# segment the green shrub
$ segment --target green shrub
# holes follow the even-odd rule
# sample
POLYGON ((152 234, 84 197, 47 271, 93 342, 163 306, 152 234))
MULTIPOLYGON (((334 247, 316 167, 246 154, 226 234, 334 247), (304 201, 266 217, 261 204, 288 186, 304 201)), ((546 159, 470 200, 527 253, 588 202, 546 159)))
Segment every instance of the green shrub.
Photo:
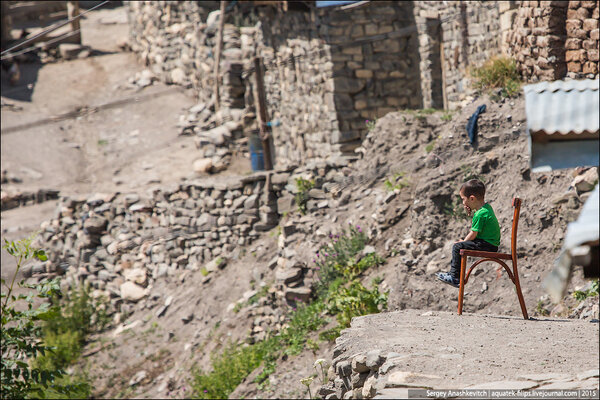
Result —
POLYGON ((369 290, 362 285, 358 280, 353 280, 347 287, 343 286, 334 292, 331 292, 327 301, 327 309, 328 313, 336 315, 338 323, 343 327, 349 327, 353 317, 375 313, 379 312, 387 307, 387 303, 388 293, 380 293, 376 282, 372 282, 373 289, 369 290))
POLYGON ((405 173, 400 171, 399 173, 395 173, 389 178, 384 181, 384 185, 385 189, 389 192, 393 191, 397 189, 400 190, 410 185, 408 179, 404 179, 405 173))
POLYGON ((199 398, 227 398, 230 394, 248 375, 262 364, 264 369, 257 376, 254 382, 263 383, 275 369, 277 360, 281 354, 296 355, 302 352, 307 342, 309 333, 316 330, 326 322, 319 316, 324 307, 319 301, 309 305, 303 305, 293 312, 287 328, 278 335, 270 337, 260 342, 248 346, 244 346, 230 342, 222 352, 211 357, 212 371, 206 374, 194 368, 193 373, 194 377, 191 385, 195 396, 199 398))
POLYGON ((597 279, 593 281, 592 280, 591 288, 587 290, 583 291, 579 290, 574 291, 572 295, 576 300, 581 301, 582 301, 589 297, 594 297, 599 295, 599 280, 597 279))
POLYGON ((426 145, 425 150, 428 153, 430 153, 433 149, 435 145, 436 141, 437 140, 434 140, 432 141, 426 145))
POLYGON ((308 180, 301 178, 296 178, 296 184, 298 191, 295 195, 294 199, 299 211, 304 215, 307 210, 306 206, 309 199, 308 192, 313 188, 315 184, 313 180, 308 180))
MULTIPOLYGON (((17 266, 13 277, 10 286, 2 279, 3 288, 8 288, 7 292, 2 291, 1 296, 2 305, 1 320, 1 338, 2 346, 1 351, 0 398, 17 398, 46 397, 45 389, 61 395, 76 396, 80 387, 66 380, 60 380, 66 374, 60 366, 46 369, 29 362, 37 356, 45 356, 55 349, 45 341, 41 322, 51 320, 59 314, 59 308, 47 301, 37 307, 33 306, 34 293, 16 295, 12 294, 16 277, 24 262, 32 257, 44 262, 47 258, 44 251, 33 247, 32 243, 36 233, 29 237, 16 242, 5 240, 3 247, 11 256, 15 257, 17 266), (22 301, 26 303, 26 307, 21 306, 22 301)), ((35 297, 48 300, 56 296, 60 291, 59 279, 55 279, 31 285, 20 282, 19 286, 36 291, 35 297)))
POLYGON ((477 179, 484 183, 485 183, 485 177, 473 171, 471 166, 469 166, 464 164, 460 166, 461 171, 463 175, 463 182, 466 182, 472 179, 477 179))
POLYGON ((374 128, 376 125, 377 119, 373 120, 368 120, 368 118, 365 122, 367 129, 369 132, 374 129, 374 128))
POLYGON ((348 231, 344 230, 338 235, 330 235, 330 243, 321 246, 314 260, 318 277, 318 281, 315 285, 317 297, 323 296, 329 289, 330 284, 339 278, 344 276, 344 268, 355 264, 357 256, 364 248, 368 238, 359 226, 350 226, 348 231))
POLYGON ((471 74, 474 79, 474 85, 476 89, 487 90, 498 88, 502 88, 501 97, 511 97, 517 94, 520 89, 520 77, 516 67, 515 61, 506 57, 496 57, 487 61, 482 67, 473 69, 471 74))
POLYGON ((229 394, 255 369, 261 364, 266 355, 266 351, 275 344, 276 338, 271 338, 261 342, 245 347, 233 343, 229 343, 220 354, 211 356, 212 372, 205 374, 193 367, 193 373, 194 377, 191 386, 195 397, 203 399, 223 399, 228 398, 229 394))

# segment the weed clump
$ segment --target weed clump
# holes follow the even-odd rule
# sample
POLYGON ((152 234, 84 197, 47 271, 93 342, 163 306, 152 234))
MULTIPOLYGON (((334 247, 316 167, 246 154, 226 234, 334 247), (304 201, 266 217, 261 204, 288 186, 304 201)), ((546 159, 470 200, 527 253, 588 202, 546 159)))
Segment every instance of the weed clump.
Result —
POLYGON ((507 57, 494 57, 489 60, 482 66, 471 71, 471 75, 474 79, 474 85, 476 89, 489 91, 493 89, 500 89, 499 94, 500 97, 513 97, 520 91, 520 78, 515 61, 507 57))
POLYGON ((298 192, 295 195, 294 199, 299 211, 304 215, 307 210, 307 203, 309 199, 308 192, 315 186, 315 182, 313 180, 309 180, 301 178, 296 178, 296 184, 298 192))
POLYGON ((194 367, 192 387, 194 396, 200 398, 227 398, 240 383, 256 368, 263 366, 254 380, 261 388, 269 384, 268 378, 275 370, 277 361, 282 355, 293 356, 299 354, 306 348, 316 350, 320 346, 308 336, 327 323, 326 314, 335 315, 339 325, 320 334, 319 339, 332 341, 339 336, 341 330, 349 325, 352 317, 379 312, 386 308, 388 293, 381 293, 378 287, 380 280, 374 278, 371 290, 363 286, 359 279, 360 275, 371 267, 382 264, 385 260, 373 252, 366 255, 362 253, 368 240, 367 236, 359 226, 350 226, 349 230, 337 235, 329 235, 330 242, 321 246, 314 261, 314 267, 319 280, 315 287, 316 298, 307 304, 299 304, 289 315, 286 325, 279 334, 269 334, 265 340, 251 344, 228 343, 220 354, 212 355, 212 370, 205 372, 194 367))

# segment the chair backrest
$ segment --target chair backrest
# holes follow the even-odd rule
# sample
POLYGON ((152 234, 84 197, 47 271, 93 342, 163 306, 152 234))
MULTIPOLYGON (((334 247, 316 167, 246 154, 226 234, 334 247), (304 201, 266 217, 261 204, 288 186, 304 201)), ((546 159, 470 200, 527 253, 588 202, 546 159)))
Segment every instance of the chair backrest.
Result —
POLYGON ((513 260, 516 259, 517 253, 517 231, 520 212, 521 203, 521 199, 515 197, 512 201, 512 205, 514 208, 511 236, 511 253, 513 260))

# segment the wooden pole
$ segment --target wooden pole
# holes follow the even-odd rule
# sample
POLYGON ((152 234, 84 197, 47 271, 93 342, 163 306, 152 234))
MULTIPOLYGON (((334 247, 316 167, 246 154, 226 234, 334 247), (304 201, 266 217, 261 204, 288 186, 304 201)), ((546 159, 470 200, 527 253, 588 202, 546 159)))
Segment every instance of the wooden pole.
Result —
POLYGON ((447 93, 446 83, 445 70, 445 58, 444 49, 443 34, 441 22, 438 26, 438 38, 440 45, 440 63, 441 69, 442 87, 443 107, 444 111, 448 109, 447 93))
MULTIPOLYGON (((69 19, 73 18, 80 14, 79 6, 78 1, 67 1, 67 14, 69 19)), ((71 23, 71 27, 73 32, 80 29, 80 18, 75 18, 71 23)), ((78 44, 81 44, 81 31, 79 31, 76 36, 78 44)))
POLYGON ((263 150, 265 166, 265 170, 272 170, 273 166, 271 152, 271 140, 270 127, 267 126, 267 121, 266 98, 264 88, 264 84, 261 61, 260 57, 254 57, 254 72, 256 79, 255 83, 254 98, 256 110, 263 150))
POLYGON ((224 24, 225 18, 225 13, 226 1, 221 1, 220 4, 219 27, 218 28, 216 49, 215 54, 214 77, 214 87, 215 107, 215 111, 218 111, 220 107, 219 84, 219 70, 223 37, 224 24))
POLYGON ((1 26, 2 24, 1 38, 2 50, 8 47, 8 43, 12 42, 11 31, 11 22, 9 14, 9 7, 8 2, 2 1, 1 4, 1 19, 2 17, 1 26))

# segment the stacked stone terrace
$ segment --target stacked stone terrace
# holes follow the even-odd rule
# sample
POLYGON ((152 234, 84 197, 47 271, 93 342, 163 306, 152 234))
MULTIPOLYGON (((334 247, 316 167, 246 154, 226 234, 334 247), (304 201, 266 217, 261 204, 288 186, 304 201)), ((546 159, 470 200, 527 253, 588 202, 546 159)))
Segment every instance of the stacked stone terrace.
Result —
MULTIPOLYGON (((314 176, 317 186, 308 193, 307 209, 311 211, 329 206, 320 187, 323 181, 341 177, 340 169, 348 165, 347 161, 331 159, 327 162, 311 163, 304 167, 286 171, 257 173, 243 177, 225 177, 187 182, 168 188, 151 190, 146 198, 134 193, 97 193, 87 198, 61 197, 54 218, 42 224, 38 245, 48 250, 49 261, 28 266, 24 272, 25 276, 41 277, 67 274, 63 282, 67 288, 77 282, 88 284, 94 289, 93 295, 111 299, 110 312, 129 313, 133 304, 148 296, 154 282, 166 276, 180 276, 187 270, 197 271, 203 268, 209 273, 225 266, 227 261, 244 246, 250 244, 264 232, 277 226, 282 215, 296 209, 294 194, 296 190, 295 179, 300 176, 314 176)), ((302 298, 310 295, 310 290, 298 286, 305 270, 290 260, 288 268, 279 272, 284 288, 283 295, 302 298)), ((288 227, 284 229, 284 236, 293 234, 295 230, 288 227)), ((275 259, 273 264, 284 266, 286 262, 275 259)))

